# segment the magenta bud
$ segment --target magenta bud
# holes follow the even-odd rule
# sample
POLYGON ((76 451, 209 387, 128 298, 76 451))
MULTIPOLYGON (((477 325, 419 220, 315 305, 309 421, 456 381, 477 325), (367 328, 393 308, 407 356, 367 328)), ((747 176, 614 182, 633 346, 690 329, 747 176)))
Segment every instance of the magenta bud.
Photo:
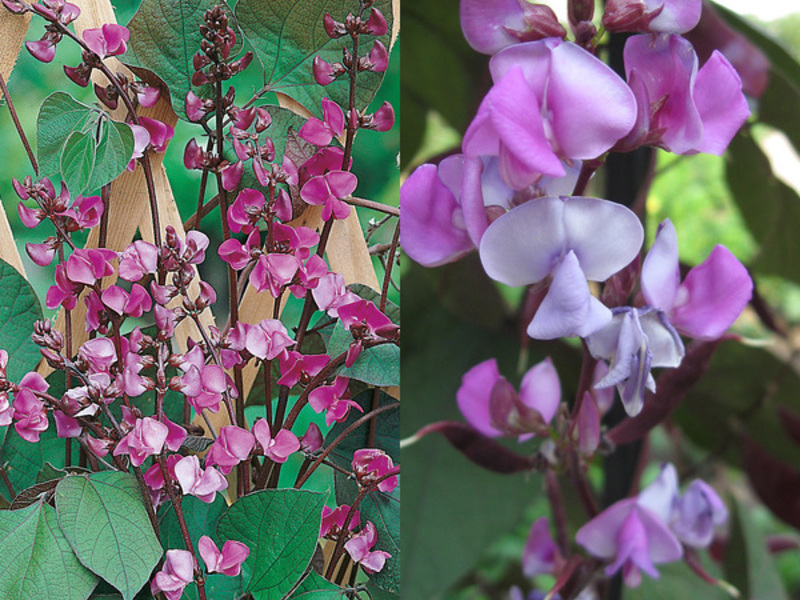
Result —
POLYGON ((374 72, 385 72, 388 66, 388 60, 389 58, 387 49, 381 41, 377 40, 374 43, 372 48, 368 55, 368 60, 371 65, 370 70, 374 72))
POLYGON ((267 129, 271 125, 272 118, 270 114, 267 109, 259 106, 256 110, 256 132, 261 133, 267 129))
POLYGON ((388 30, 387 22, 381 11, 373 7, 369 18, 366 25, 365 33, 376 36, 382 36, 386 34, 388 30))
POLYGON ((380 132, 384 132, 389 130, 394 126, 395 114, 392 106, 387 100, 372 116, 372 124, 370 128, 380 132))
POLYGON ((15 14, 21 14, 27 12, 26 6, 15 0, 1 0, 6 9, 15 14))
POLYGON ((52 61, 55 55, 55 43, 49 39, 45 38, 40 40, 26 42, 26 47, 31 54, 38 60, 42 62, 48 63, 52 61))
MULTIPOLYGON (((313 72, 315 80, 320 86, 327 86, 338 77, 340 73, 336 73, 337 69, 331 64, 326 62, 318 55, 313 59, 313 72)), ((344 68, 341 68, 341 72, 344 73, 344 68)))
POLYGON ((203 53, 199 52, 193 56, 193 66, 195 70, 199 70, 203 68, 211 63, 211 59, 203 53))
POLYGON ((96 96, 102 103, 112 110, 116 108, 118 104, 118 96, 113 86, 110 90, 105 87, 94 83, 94 91, 96 96))
POLYGON ((192 91, 188 91, 185 101, 185 108, 188 119, 193 122, 198 122, 205 116, 206 112, 203 100, 192 91))
POLYGON ((231 72, 234 74, 238 73, 246 69, 252 61, 253 57, 253 53, 249 51, 239 59, 230 64, 231 72))
POLYGON ((594 14, 594 0, 568 0, 568 15, 569 21, 573 26, 584 21, 591 21, 594 14))
POLYGON ((238 185, 241 179, 243 172, 244 164, 241 160, 224 168, 222 172, 222 183, 225 190, 230 191, 234 190, 238 185))
POLYGON ((195 86, 201 86, 209 83, 209 79, 206 74, 201 71, 196 71, 192 76, 192 84, 195 86))
POLYGON ((338 22, 333 19, 327 11, 323 18, 323 24, 326 32, 333 40, 344 36, 347 32, 344 23, 338 22))
POLYGON ((26 187, 17 180, 16 178, 12 178, 12 184, 16 192, 20 198, 24 200, 29 198, 29 193, 26 187))
POLYGON ((202 169, 204 154, 194 138, 192 138, 187 145, 184 152, 184 166, 188 169, 202 169))
POLYGON ((160 89, 155 87, 143 86, 136 93, 137 99, 140 105, 147 108, 154 106, 160 97, 160 89))
POLYGON ((81 15, 81 11, 79 7, 73 4, 65 2, 59 16, 59 20, 62 24, 66 25, 72 22, 77 19, 81 15))

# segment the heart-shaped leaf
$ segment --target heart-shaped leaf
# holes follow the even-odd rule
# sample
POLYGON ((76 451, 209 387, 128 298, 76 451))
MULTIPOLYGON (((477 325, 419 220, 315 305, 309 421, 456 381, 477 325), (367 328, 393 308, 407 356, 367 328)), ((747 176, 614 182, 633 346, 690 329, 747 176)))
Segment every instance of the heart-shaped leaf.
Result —
MULTIPOLYGON (((355 0, 240 0, 236 7, 237 21, 253 47, 263 66, 265 91, 284 92, 317 115, 321 115, 321 98, 328 97, 346 109, 349 98, 349 78, 344 76, 325 87, 318 85, 313 77, 312 64, 315 55, 330 63, 341 62, 343 47, 352 51, 352 41, 349 35, 333 40, 326 34, 322 19, 327 12, 337 21, 344 21, 349 13, 358 14, 359 2, 355 0)), ((381 85, 383 74, 366 71, 358 74, 356 98, 356 108, 363 109, 367 107, 381 85)), ((389 49, 392 23, 392 6, 390 0, 377 0, 373 5, 386 17, 390 32, 378 38, 389 49)), ((368 54, 375 38, 361 35, 360 56, 368 54)))
POLYGON ((79 562, 59 526, 55 509, 40 501, 21 510, 9 511, 0 511, 0 551, 3 567, 0 571, 0 597, 6 600, 37 600, 47 598, 67 600, 85 600, 97 584, 98 578, 79 562))
POLYGON ((41 358, 38 346, 31 340, 34 322, 42 318, 42 310, 33 288, 23 276, 13 267, 0 259, 0 347, 8 352, 7 378, 11 381, 18 382, 28 372, 34 369, 41 358))
MULTIPOLYGON (((396 344, 388 343, 364 349, 350 368, 342 367, 337 374, 369 384, 377 386, 400 386, 400 349, 396 344)), ((336 356, 347 351, 354 337, 338 322, 335 327, 328 342, 328 353, 332 356, 336 356)))
POLYGON ((234 539, 244 543, 250 548, 250 554, 243 566, 245 592, 249 591, 256 600, 281 600, 293 587, 303 574, 311 559, 318 539, 324 494, 302 490, 285 489, 281 490, 264 490, 247 495, 235 502, 221 518, 217 529, 222 540, 234 539))
POLYGON ((150 523, 136 479, 128 473, 107 471, 93 474, 87 477, 77 475, 65 477, 56 488, 56 506, 59 523, 67 539, 81 563, 119 590, 125 600, 131 600, 149 579, 153 569, 162 555, 162 549, 150 523))

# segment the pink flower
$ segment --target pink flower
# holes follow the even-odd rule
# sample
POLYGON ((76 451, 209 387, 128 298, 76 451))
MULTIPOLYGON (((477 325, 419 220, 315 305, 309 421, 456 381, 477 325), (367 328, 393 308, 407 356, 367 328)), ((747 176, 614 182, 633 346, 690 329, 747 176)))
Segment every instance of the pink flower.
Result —
POLYGON ((55 55, 55 44, 53 40, 49 38, 45 38, 37 41, 29 41, 25 43, 27 49, 36 59, 42 62, 48 63, 52 61, 55 55))
POLYGON ((16 394, 13 407, 13 417, 15 421, 15 429, 21 438, 32 443, 38 443, 40 438, 40 434, 48 428, 47 412, 42 401, 39 400, 29 388, 22 388, 16 394))
POLYGON ((326 311, 329 316, 338 318, 338 307, 358 301, 360 298, 354 293, 347 290, 343 276, 338 273, 330 272, 320 278, 317 285, 312 291, 312 295, 316 304, 320 310, 326 311))
MULTIPOLYGON (((158 490, 164 488, 164 478, 159 463, 154 461, 154 464, 145 472, 144 477, 145 483, 153 490, 158 490)), ((175 479, 175 466, 183 457, 177 454, 171 454, 166 457, 166 463, 168 472, 173 479, 175 479)))
POLYGON ((316 55, 313 60, 313 73, 315 81, 321 86, 327 86, 340 76, 346 72, 344 66, 340 63, 331 64, 325 61, 318 55, 316 55))
POLYGON ((198 345, 184 355, 184 362, 180 365, 185 374, 181 377, 181 390, 187 397, 191 405, 199 412, 205 409, 217 412, 224 393, 227 389, 229 384, 229 376, 217 365, 206 365, 202 350, 198 345))
POLYGON ((271 360, 286 355, 286 349, 294 344, 294 340, 291 339, 285 327, 279 320, 273 319, 265 319, 260 322, 250 327, 247 332, 245 340, 245 348, 254 356, 263 360, 271 360))
POLYGON ((575 44, 562 42, 556 38, 514 45, 496 54, 490 64, 494 84, 482 102, 464 137, 463 147, 466 157, 499 156, 499 172, 504 181, 513 189, 522 190, 533 184, 543 175, 562 177, 566 173, 564 161, 578 159, 593 159, 603 154, 630 131, 636 121, 636 102, 632 93, 619 76, 597 58, 575 44))
POLYGON ((232 164, 228 165, 222 169, 222 183, 224 190, 231 191, 235 190, 242 178, 244 167, 244 161, 239 161, 232 164))
POLYGON ((151 591, 154 595, 161 591, 168 600, 179 600, 183 594, 184 588, 192 582, 194 577, 195 562, 189 550, 179 550, 173 549, 166 552, 166 558, 162 570, 157 573, 151 582, 151 591))
POLYGON ((260 256, 249 278, 250 283, 259 291, 268 290, 275 299, 280 295, 282 288, 290 284, 293 280, 300 266, 299 258, 292 254, 272 253, 260 256))
MULTIPOLYGON (((374 481, 383 477, 399 471, 399 467, 395 467, 391 458, 383 451, 379 449, 363 448, 355 451, 353 455, 352 466, 359 484, 365 487, 373 485, 374 481)), ((395 475, 386 478, 378 484, 377 488, 381 491, 387 493, 391 493, 398 486, 398 477, 395 475)))
POLYGON ((204 470, 200 467, 198 456, 194 455, 178 459, 174 469, 175 476, 184 494, 192 495, 206 503, 212 503, 217 492, 227 489, 228 483, 224 476, 213 467, 209 467, 204 470))
POLYGON ((324 506, 322 510, 320 537, 325 537, 331 539, 337 539, 344 531, 345 535, 360 525, 360 513, 357 509, 353 511, 348 526, 345 528, 345 520, 350 510, 350 505, 340 505, 334 509, 324 506))
POLYGON ((117 253, 112 250, 105 249, 77 248, 66 261, 66 274, 72 282, 93 285, 99 280, 114 273, 114 268, 109 262, 117 258, 117 253))
POLYGON ((209 573, 221 573, 228 576, 234 577, 240 574, 242 563, 246 560, 250 553, 248 546, 238 541, 232 540, 225 541, 221 552, 210 537, 204 535, 199 539, 198 546, 198 550, 204 562, 209 573))
POLYGON ((312 422, 310 423, 306 432, 300 440, 300 450, 305 453, 314 453, 322 447, 323 441, 323 437, 319 426, 312 422))
POLYGON ((388 66, 388 60, 389 58, 387 49, 380 40, 376 40, 367 56, 368 62, 370 66, 369 70, 375 72, 385 72, 388 66))
POLYGON ((133 133, 134 139, 134 150, 131 159, 126 167, 127 171, 134 172, 136 165, 136 159, 143 157, 145 151, 150 141, 150 133, 145 127, 129 123, 129 125, 133 133))
POLYGON ((377 532, 372 522, 367 522, 363 529, 349 540, 344 546, 347 552, 355 563, 360 563, 363 569, 368 573, 375 573, 381 571, 387 559, 391 558, 391 554, 384 551, 371 551, 377 542, 377 532))
POLYGON ((150 417, 146 417, 142 419, 137 419, 133 428, 127 435, 120 440, 113 452, 114 457, 123 454, 129 454, 133 466, 139 466, 150 456, 159 454, 163 448, 169 433, 169 428, 164 424, 150 417))
POLYGON ((336 219, 345 219, 350 213, 350 206, 341 200, 354 192, 358 182, 356 176, 348 171, 331 171, 323 175, 314 177, 307 182, 301 189, 301 198, 310 205, 324 205, 322 216, 323 220, 328 220, 332 217, 336 219))
POLYGON ((101 57, 114 56, 124 54, 127 50, 126 42, 129 40, 130 32, 126 27, 114 24, 106 24, 99 28, 87 29, 83 31, 82 36, 84 41, 91 51, 101 57))
POLYGON ((146 129, 150 136, 150 143, 156 152, 163 152, 166 148, 168 143, 174 135, 174 129, 169 125, 161 121, 145 117, 139 117, 139 124, 146 129))
POLYGON ((228 220, 231 231, 235 233, 241 232, 247 234, 257 229, 256 225, 262 214, 265 204, 265 199, 262 193, 257 190, 249 188, 245 188, 239 192, 235 200, 228 210, 228 220))
POLYGON ((626 32, 685 33, 693 29, 698 23, 701 16, 702 0, 607 0, 603 16, 603 24, 609 32, 626 32))
POLYGON ((296 452, 300 447, 300 443, 297 437, 290 431, 286 429, 281 429, 273 439, 271 434, 269 425, 265 419, 258 419, 254 425, 252 431, 256 440, 261 447, 262 453, 276 463, 284 463, 292 453, 296 452))
POLYGON ((340 107, 334 102, 326 98, 322 98, 322 104, 323 120, 312 117, 302 126, 298 133, 301 138, 317 146, 325 146, 329 145, 335 136, 339 136, 343 135, 345 122, 344 115, 340 107))
POLYGON ((333 385, 317 387, 309 393, 308 401, 315 412, 319 413, 326 410, 326 425, 330 426, 334 422, 341 422, 345 420, 349 412, 351 406, 363 413, 363 409, 357 403, 349 399, 347 395, 347 388, 349 383, 349 379, 345 377, 337 376, 333 385))
POLYGON ((388 25, 386 20, 381 11, 373 7, 366 24, 366 34, 378 37, 386 35, 388 31, 388 25))
POLYGON ((543 433, 555 415, 561 398, 561 390, 558 375, 549 358, 530 368, 523 378, 518 395, 507 380, 499 374, 496 359, 490 359, 471 368, 463 377, 461 386, 457 393, 458 407, 471 426, 491 438, 503 435, 519 436, 520 441, 530 438, 532 434, 543 433))
POLYGON ((131 282, 138 281, 147 274, 153 274, 156 272, 159 252, 157 246, 145 241, 140 240, 132 243, 120 254, 119 269, 119 276, 123 279, 131 282))
POLYGON ((46 296, 46 306, 50 309, 54 309, 60 305, 69 310, 74 309, 77 303, 77 298, 82 286, 74 284, 67 276, 66 263, 60 263, 56 265, 55 276, 55 284, 48 289, 46 296))
POLYGON ((118 359, 114 343, 110 338, 98 337, 85 342, 79 349, 79 354, 89 365, 90 369, 94 372, 104 372, 108 373, 111 367, 118 359))
POLYGON ((319 374, 326 365, 330 362, 330 358, 327 354, 317 355, 304 355, 298 352, 292 351, 288 351, 288 353, 280 357, 280 370, 282 374, 277 383, 291 388, 301 381, 308 382, 310 378, 319 374))
POLYGON ((221 472, 226 475, 238 464, 248 457, 255 444, 255 439, 251 431, 234 426, 221 427, 219 435, 212 445, 206 457, 206 468, 212 465, 218 465, 221 472))

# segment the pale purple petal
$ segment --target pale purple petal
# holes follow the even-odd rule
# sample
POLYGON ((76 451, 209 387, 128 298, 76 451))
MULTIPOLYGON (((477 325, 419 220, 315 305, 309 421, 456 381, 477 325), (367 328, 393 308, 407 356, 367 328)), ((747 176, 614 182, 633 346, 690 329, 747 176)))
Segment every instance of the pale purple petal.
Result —
POLYGON ((555 572, 557 558, 559 554, 558 548, 552 538, 547 517, 541 517, 532 524, 523 552, 522 559, 523 574, 528 578, 543 574, 551 574, 555 572))
POLYGON ((678 497, 678 478, 676 468, 670 463, 663 463, 658 477, 643 490, 638 495, 637 503, 641 506, 646 508, 656 515, 664 523, 669 523, 676 502, 678 497))
POLYGON ((558 374, 549 357, 532 367, 524 376, 521 383, 519 397, 523 404, 538 411, 547 425, 551 422, 556 412, 561 399, 561 389, 558 374))
POLYGON ((669 312, 673 307, 680 282, 680 274, 677 235, 674 226, 668 218, 659 225, 655 240, 643 263, 641 274, 641 288, 644 296, 650 306, 669 312))
POLYGON ((541 281, 550 273, 561 256, 566 243, 566 233, 564 227, 564 201, 558 198, 543 198, 528 202, 502 215, 489 226, 481 239, 480 254, 484 269, 491 278, 511 286, 520 286, 541 281))
POLYGON ((585 197, 571 197, 564 200, 564 211, 563 215, 566 240, 566 247, 574 251, 586 278, 591 281, 604 281, 630 263, 639 253, 644 237, 644 230, 637 216, 629 209, 619 204, 605 200, 585 197), (598 230, 598 224, 602 224, 602 235, 598 230))
POLYGON ((679 331, 697 339, 711 340, 720 338, 738 317, 752 297, 753 283, 746 269, 727 248, 717 244, 706 261, 690 270, 680 288, 670 320, 679 331))
POLYGON ((508 29, 521 30, 525 28, 524 13, 518 0, 461 0, 460 7, 460 20, 464 36, 471 47, 478 52, 485 54, 493 54, 505 47, 519 42, 518 38, 509 33, 508 29))
POLYGON ((556 269, 549 290, 527 330, 528 335, 535 339, 553 339, 578 335, 582 337, 586 337, 606 326, 612 319, 611 311, 591 295, 587 282, 574 253, 570 252, 556 269))
POLYGON ((660 13, 649 22, 649 31, 664 33, 684 33, 689 31, 697 25, 700 19, 702 8, 702 0, 644 0, 648 11, 663 7, 660 13))
POLYGON ((617 534, 626 518, 636 506, 636 498, 631 498, 615 503, 580 528, 575 536, 576 542, 582 546, 594 556, 607 559, 616 556, 618 547, 617 534))

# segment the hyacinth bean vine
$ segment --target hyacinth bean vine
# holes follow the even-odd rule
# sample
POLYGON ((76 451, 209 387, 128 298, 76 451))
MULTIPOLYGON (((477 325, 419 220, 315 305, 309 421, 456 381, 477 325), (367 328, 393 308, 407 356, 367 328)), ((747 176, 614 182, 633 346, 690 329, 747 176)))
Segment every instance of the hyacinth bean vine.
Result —
MULTIPOLYGON (((143 1, 127 27, 116 23, 108 1, 3 0, 0 36, 21 41, 30 20, 44 26, 42 35, 23 44, 38 62, 58 64, 66 45, 80 58, 62 65, 68 91, 56 91, 42 101, 37 120, 36 152, 14 105, 14 86, 0 73, 3 94, 31 167, 13 178, 19 220, 36 237, 23 248, 34 265, 54 273, 42 302, 54 317, 46 319, 12 247, 3 249, 2 304, 14 315, 0 336, 0 473, 5 501, 0 514, 0 598, 253 599, 397 597, 399 590, 399 473, 398 438, 399 325, 393 269, 398 239, 396 207, 358 198, 353 150, 364 136, 384 134, 396 126, 391 103, 370 107, 386 72, 396 32, 392 3, 378 0, 356 0, 321 10, 317 3, 240 0, 234 10, 223 2, 143 1), (198 172, 195 213, 182 224, 161 161, 176 131, 177 114, 192 133, 183 153, 184 169, 198 172), (381 231, 389 241, 376 247, 376 274, 355 210, 373 210, 367 237, 381 231), (248 97, 251 82, 261 67, 263 83, 248 97), (218 256, 221 285, 206 264, 218 256)), ((2 152, 16 151, 6 139, 2 152)))
MULTIPOLYGON (((595 2, 568 0, 568 23, 561 23, 549 6, 514 0, 459 0, 432 12, 413 8, 420 53, 435 53, 475 102, 466 118, 449 102, 415 85, 407 95, 420 114, 431 110, 464 133, 458 145, 425 164, 411 165, 401 190, 402 248, 414 262, 434 272, 411 269, 404 282, 412 308, 432 289, 435 298, 407 321, 406 392, 433 406, 408 406, 404 459, 407 478, 407 505, 416 520, 406 538, 404 576, 415 596, 431 597, 449 587, 447 598, 598 599, 665 597, 786 596, 770 561, 770 593, 756 586, 766 580, 754 562, 768 551, 735 499, 702 477, 726 478, 721 462, 698 458, 698 448, 684 449, 686 439, 745 471, 762 501, 780 518, 798 527, 797 507, 777 489, 777 478, 789 476, 796 491, 796 375, 779 384, 774 378, 793 369, 773 356, 747 346, 735 322, 746 311, 751 329, 766 338, 786 335, 750 275, 776 272, 762 262, 747 266, 725 246, 717 244, 698 265, 687 267, 679 258, 679 228, 667 217, 646 243, 647 196, 654 177, 655 155, 724 155, 735 163, 727 178, 744 214, 750 202, 779 202, 743 185, 742 158, 754 146, 750 127, 759 120, 775 124, 765 90, 769 58, 790 70, 798 64, 734 16, 727 16, 772 54, 768 57, 700 1, 609 0, 595 12, 595 2), (460 58, 464 43, 450 36, 451 55, 439 39, 425 39, 426 26, 449 32, 457 10, 461 33, 472 50, 488 56, 485 86, 474 76, 477 60, 460 58), (512 546, 507 537, 486 549, 517 523, 523 519, 527 542, 512 546), (726 376, 738 382, 738 370, 759 381, 748 387, 719 386, 726 376), (439 436, 488 473, 453 455, 439 436), (460 509, 445 511, 433 506, 437 500, 460 509), (446 357, 434 368, 426 365, 436 355, 446 357), (459 544, 449 542, 451 531, 458 531, 459 544)), ((779 81, 786 75, 774 65, 769 75, 779 81)), ((760 237, 765 253, 772 241, 760 237)), ((783 119, 788 133, 797 125, 783 119)))

